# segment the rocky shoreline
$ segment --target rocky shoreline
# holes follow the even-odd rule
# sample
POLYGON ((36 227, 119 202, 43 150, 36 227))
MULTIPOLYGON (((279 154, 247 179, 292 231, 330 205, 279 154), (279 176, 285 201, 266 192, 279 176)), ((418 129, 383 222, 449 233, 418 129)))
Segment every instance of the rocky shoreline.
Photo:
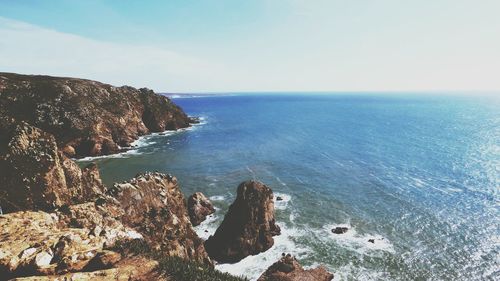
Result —
MULTIPOLYGON (((107 187, 103 184, 95 163, 81 169, 70 157, 94 156, 115 153, 143 134, 186 127, 194 121, 170 100, 149 90, 129 87, 116 87, 91 80, 0 73, 0 206, 3 212, 0 216, 0 280, 244 280, 213 270, 214 263, 234 263, 249 255, 255 255, 273 246, 273 236, 281 234, 274 218, 274 196, 271 188, 259 182, 251 181, 242 182, 237 189, 237 197, 214 235, 204 242, 192 229, 200 223, 215 210, 209 201, 202 193, 195 193, 186 200, 175 176, 158 173, 142 173, 127 181, 107 187)), ((285 255, 265 272, 259 280, 330 280, 334 277, 323 268, 304 270, 292 256, 285 255)))

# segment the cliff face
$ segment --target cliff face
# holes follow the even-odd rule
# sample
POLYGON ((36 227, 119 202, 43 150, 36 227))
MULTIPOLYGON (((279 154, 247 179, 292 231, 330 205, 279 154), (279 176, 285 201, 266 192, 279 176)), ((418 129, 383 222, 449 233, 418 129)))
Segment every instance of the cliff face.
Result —
POLYGON ((109 190, 102 184, 97 167, 93 164, 83 169, 59 151, 54 136, 24 122, 4 122, 0 115, 0 205, 4 214, 0 216, 0 280, 13 277, 37 275, 54 275, 82 280, 93 280, 97 276, 107 276, 101 280, 113 279, 115 275, 126 280, 159 280, 157 269, 158 263, 148 257, 124 256, 109 249, 119 240, 141 239, 164 257, 173 256, 211 266, 211 261, 205 251, 203 241, 195 234, 189 219, 184 197, 174 177, 158 173, 141 174, 127 182, 116 184, 109 190), (75 274, 82 271, 89 273, 75 274))
POLYGON ((118 152, 121 147, 126 147, 141 135, 149 133, 188 127, 192 120, 176 105, 169 99, 145 88, 137 89, 127 86, 117 87, 90 80, 44 76, 35 76, 6 73, 0 73, 0 115, 8 119, 18 121, 24 121, 54 136, 58 145, 67 156, 76 157, 104 155, 118 152))
POLYGON ((21 210, 48 210, 67 205, 79 203, 94 199, 103 194, 104 189, 96 165, 91 165, 81 170, 77 164, 58 151, 57 145, 53 136, 24 122, 13 124, 2 123, 0 119, 0 205, 5 213, 21 210))

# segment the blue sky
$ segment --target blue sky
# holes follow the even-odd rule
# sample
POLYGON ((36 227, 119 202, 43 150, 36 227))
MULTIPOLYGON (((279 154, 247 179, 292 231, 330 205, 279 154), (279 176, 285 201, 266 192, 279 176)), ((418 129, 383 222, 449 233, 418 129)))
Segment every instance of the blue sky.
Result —
POLYGON ((383 91, 500 90, 500 0, 426 0, 412 1, 390 0, 318 0, 188 1, 117 1, 92 0, 72 1, 0 0, 0 71, 82 77, 119 85, 126 84, 139 87, 149 87, 159 91, 182 92, 253 91, 383 91))

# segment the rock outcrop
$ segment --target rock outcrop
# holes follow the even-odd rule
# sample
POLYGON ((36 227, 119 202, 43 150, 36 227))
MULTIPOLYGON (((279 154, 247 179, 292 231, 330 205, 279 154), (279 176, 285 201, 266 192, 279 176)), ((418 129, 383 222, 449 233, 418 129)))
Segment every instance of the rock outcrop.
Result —
POLYGON ((54 137, 50 134, 43 131, 24 122, 17 123, 6 121, 0 118, 0 205, 5 213, 21 210, 49 210, 66 205, 74 204, 92 200, 101 195, 105 189, 100 179, 99 173, 95 165, 91 165, 81 170, 78 165, 59 151, 54 137))
POLYGON ((0 116, 12 119, 19 122, 24 121, 54 136, 58 145, 65 154, 70 157, 96 156, 115 153, 120 151, 122 147, 127 147, 141 135, 149 133, 188 127, 192 120, 176 105, 166 97, 156 94, 151 90, 145 88, 137 89, 127 86, 117 87, 90 80, 44 76, 22 75, 10 73, 0 73, 0 116))
POLYGON ((20 277, 12 279, 12 281, 60 281, 64 280, 73 281, 107 281, 111 280, 126 281, 148 281, 152 280, 163 281, 173 281, 167 278, 158 272, 158 262, 146 257, 139 256, 135 257, 125 258, 114 264, 112 268, 92 271, 72 272, 58 275, 44 276, 38 276, 20 277))
MULTIPOLYGON (((143 236, 131 228, 123 225, 116 217, 122 215, 119 208, 106 208, 94 203, 85 203, 68 207, 56 212, 48 213, 41 211, 22 211, 0 216, 0 280, 21 276, 62 274, 85 270, 89 264, 98 263, 95 259, 100 259, 104 256, 108 255, 108 262, 112 253, 104 249, 113 245, 117 240, 128 239, 139 239, 143 236)), ((113 266, 113 260, 100 269, 113 266)), ((114 262, 120 260, 115 258, 114 262)))
POLYGON ((292 255, 283 255, 283 257, 277 262, 272 265, 261 275, 257 281, 329 281, 333 279, 334 275, 321 266, 314 269, 305 270, 292 255))
POLYGON ((207 216, 215 212, 215 208, 206 196, 200 192, 196 192, 189 197, 187 203, 188 208, 188 212, 191 222, 194 227, 198 225, 205 220, 207 216))
POLYGON ((210 257, 221 263, 232 263, 237 262, 249 255, 254 255, 267 250, 274 244, 273 236, 280 234, 280 228, 275 224, 274 211, 273 193, 271 189, 262 183, 254 181, 245 181, 238 186, 237 193, 237 198, 230 207, 223 221, 214 234, 205 243, 205 247, 210 257))
POLYGON ((123 183, 115 184, 108 192, 111 197, 119 202, 119 204, 124 211, 121 221, 125 224, 132 227, 144 235, 145 239, 154 247, 162 250, 166 255, 173 256, 177 256, 194 261, 207 264, 212 264, 204 248, 203 242, 197 235, 191 225, 185 204, 185 200, 175 177, 159 173, 145 173, 137 176, 131 180, 123 183))
POLYGON ((132 256, 123 256, 112 250, 115 243, 122 240, 143 239, 152 249, 156 249, 163 256, 177 256, 187 260, 201 263, 211 266, 212 264, 204 248, 203 241, 196 235, 189 220, 184 197, 179 188, 175 177, 158 173, 145 173, 137 176, 129 181, 115 185, 95 201, 72 205, 64 205, 52 212, 36 211, 19 211, 0 216, 0 276, 7 278, 37 275, 54 275, 60 277, 94 280, 95 276, 119 277, 124 280, 151 280, 143 276, 149 276, 155 280, 157 272, 152 269, 158 264, 145 257, 147 265, 130 263, 132 256))

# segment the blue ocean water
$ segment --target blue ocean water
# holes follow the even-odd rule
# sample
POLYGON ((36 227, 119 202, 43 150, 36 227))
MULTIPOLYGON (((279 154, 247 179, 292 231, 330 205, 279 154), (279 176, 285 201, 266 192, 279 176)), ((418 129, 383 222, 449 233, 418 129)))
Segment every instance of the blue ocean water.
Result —
POLYGON ((137 149, 123 155, 96 159, 106 184, 129 179, 139 172, 156 170, 175 174, 185 194, 201 191, 210 196, 218 209, 215 215, 196 229, 204 238, 214 231, 234 197, 237 185, 243 180, 257 179, 271 187, 284 200, 276 202, 278 223, 284 231, 272 249, 265 253, 250 257, 237 264, 216 266, 222 270, 255 278, 284 252, 295 254, 305 266, 325 265, 334 273, 336 280, 500 280, 500 104, 498 99, 454 96, 362 94, 348 95, 324 95, 312 94, 280 95, 249 94, 174 99, 189 115, 203 117, 203 123, 191 129, 141 138, 137 149), (331 228, 344 224, 351 229, 345 234, 332 234, 331 228))

